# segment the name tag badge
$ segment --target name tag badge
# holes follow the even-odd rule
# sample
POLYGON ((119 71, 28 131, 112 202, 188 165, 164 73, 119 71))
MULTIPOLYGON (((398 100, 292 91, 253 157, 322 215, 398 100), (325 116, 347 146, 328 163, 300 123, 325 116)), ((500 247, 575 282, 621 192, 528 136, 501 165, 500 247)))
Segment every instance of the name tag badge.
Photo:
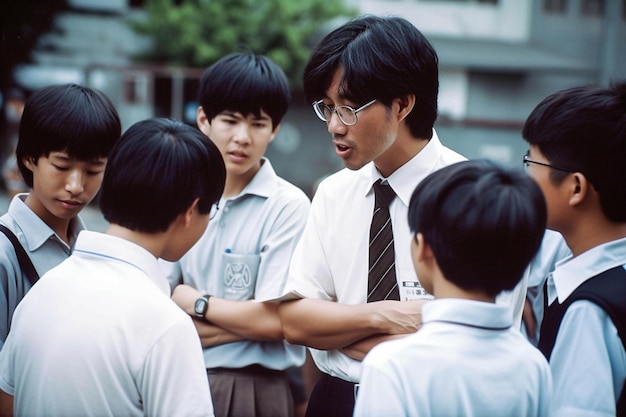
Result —
POLYGON ((435 298, 425 290, 418 281, 402 281, 400 289, 400 297, 402 301, 425 300, 430 300, 435 298))

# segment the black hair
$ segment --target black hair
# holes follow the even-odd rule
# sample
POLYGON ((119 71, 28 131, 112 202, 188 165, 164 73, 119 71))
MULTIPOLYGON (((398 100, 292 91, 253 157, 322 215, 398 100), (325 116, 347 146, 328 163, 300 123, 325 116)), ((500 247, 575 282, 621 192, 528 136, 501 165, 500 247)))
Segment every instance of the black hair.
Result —
POLYGON ((196 198, 199 198, 198 210, 203 214, 209 213, 213 204, 219 200, 223 192, 226 175, 225 166, 221 155, 216 146, 197 129, 181 122, 163 118, 154 118, 135 123, 122 136, 111 152, 104 175, 100 198, 100 207, 107 222, 140 232, 155 233, 165 231, 177 217, 188 209, 196 198))
MULTIPOLYGON (((588 180, 599 195, 600 204, 605 215, 609 220, 617 222, 626 222, 626 188, 623 183, 626 176, 626 81, 606 88, 591 86, 581 86, 563 90, 549 96, 537 105, 526 120, 522 133, 524 139, 531 145, 537 146, 550 163, 582 173, 588 180)), ((551 169, 551 179, 557 184, 568 174, 551 169)))
POLYGON ((222 58, 205 70, 200 79, 198 101, 208 119, 211 120, 220 113, 226 110, 241 113, 245 116, 252 115, 260 118, 261 110, 270 116, 274 130, 279 125, 288 108, 291 97, 287 77, 281 68, 266 56, 249 53, 232 53, 222 58))
POLYGON ((416 99, 414 108, 406 119, 412 135, 417 138, 428 139, 432 138, 432 129, 437 116, 438 76, 438 57, 433 47, 420 31, 408 21, 399 17, 382 17, 365 15, 351 21, 326 35, 313 51, 305 68, 303 78, 304 91, 307 99, 311 103, 326 96, 326 92, 336 71, 340 69, 343 71, 340 94, 347 99, 360 105, 375 99, 389 107, 393 99, 405 97, 413 93, 416 99))
POLYGON ((481 290, 492 297, 504 290, 512 290, 521 279, 525 268, 539 249, 546 226, 547 216, 544 197, 538 185, 524 171, 505 167, 489 160, 471 160, 450 165, 432 173, 417 186, 411 197, 408 215, 409 227, 414 234, 422 233, 426 242, 430 245, 439 266, 445 278, 461 288, 468 290, 481 290))
POLYGON ((66 151, 69 157, 84 161, 91 161, 107 156, 121 133, 121 124, 119 116, 111 100, 101 91, 88 87, 75 84, 63 84, 44 87, 35 91, 27 98, 21 119, 16 154, 18 166, 28 187, 33 187, 33 173, 23 164, 23 159, 32 158, 36 162, 40 156, 46 156, 55 151, 66 151))

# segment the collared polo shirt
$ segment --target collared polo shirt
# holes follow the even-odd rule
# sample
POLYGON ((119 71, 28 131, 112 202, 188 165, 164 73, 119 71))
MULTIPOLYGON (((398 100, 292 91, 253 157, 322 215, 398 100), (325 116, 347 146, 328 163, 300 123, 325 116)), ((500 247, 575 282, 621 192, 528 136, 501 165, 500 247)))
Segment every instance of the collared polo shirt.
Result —
POLYGON ((354 416, 465 416, 469 417, 492 416, 549 417, 552 382, 548 364, 542 354, 528 342, 514 326, 507 307, 489 303, 463 299, 446 298, 434 300, 422 307, 423 325, 419 332, 402 339, 385 342, 377 346, 366 356, 355 408, 354 416))
POLYGON ((83 231, 78 237, 73 254, 66 260, 45 274, 23 299, 16 310, 12 329, 0 354, 0 389, 14 396, 15 414, 27 416, 61 415, 92 416, 213 416, 213 408, 198 336, 190 318, 170 299, 168 282, 162 274, 155 257, 144 248, 124 239, 101 233, 83 231))
MULTIPOLYGON (((0 222, 14 233, 30 258, 35 268, 40 276, 66 259, 71 254, 71 248, 38 216, 23 202, 29 194, 18 194, 12 199, 7 213, 0 217, 0 222)), ((0 350, 8 333, 14 310, 31 286, 27 278, 22 272, 14 248, 6 236, 0 234, 0 350)), ((84 223, 78 215, 70 221, 70 230, 71 242, 75 242, 78 235, 85 227, 84 223)))
MULTIPOLYGON (((262 166, 250 182, 237 196, 221 200, 216 217, 212 219, 200 240, 168 271, 170 281, 174 284, 182 277, 182 282, 213 296, 226 299, 263 301, 278 298, 283 292, 292 253, 304 228, 310 206, 309 198, 297 187, 278 176, 267 158, 263 158, 262 166)), ((245 340, 203 349, 206 368, 241 368, 249 365, 258 364, 270 369, 281 370, 302 365, 305 359, 304 347, 281 341, 264 342, 245 340)))

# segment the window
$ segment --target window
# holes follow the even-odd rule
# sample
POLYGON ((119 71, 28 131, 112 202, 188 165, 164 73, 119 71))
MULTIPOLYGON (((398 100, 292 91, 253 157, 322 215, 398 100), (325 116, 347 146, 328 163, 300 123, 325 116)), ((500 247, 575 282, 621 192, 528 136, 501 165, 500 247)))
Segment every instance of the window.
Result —
POLYGON ((566 12, 567 4, 567 0, 544 0, 543 4, 543 8, 546 13, 563 14, 566 12))
POLYGON ((603 16, 604 14, 605 3, 604 0, 583 0, 581 4, 581 14, 584 16, 603 16))

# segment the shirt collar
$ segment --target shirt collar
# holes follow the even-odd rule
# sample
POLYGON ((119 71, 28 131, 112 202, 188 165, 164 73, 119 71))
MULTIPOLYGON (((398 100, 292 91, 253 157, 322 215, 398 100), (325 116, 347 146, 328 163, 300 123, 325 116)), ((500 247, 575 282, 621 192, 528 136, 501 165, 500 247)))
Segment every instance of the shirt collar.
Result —
POLYGON ((594 247, 575 257, 569 256, 556 263, 555 269, 548 278, 548 300, 550 305, 558 296, 559 304, 564 301, 583 283, 589 279, 605 271, 624 264, 626 257, 626 238, 622 238, 594 247))
POLYGON ((482 328, 489 330, 502 330, 510 328, 513 324, 513 318, 508 306, 466 299, 446 298, 431 300, 423 306, 422 313, 422 319, 424 324, 431 322, 443 322, 461 325, 469 327, 482 328))
POLYGON ((170 286, 155 256, 141 246, 122 238, 102 233, 88 231, 84 231, 79 234, 74 251, 75 256, 93 256, 110 259, 116 261, 129 265, 143 272, 148 278, 153 283, 167 295, 170 296, 170 286))
POLYGON ((263 157, 261 160, 261 166, 259 170, 252 179, 237 196, 232 199, 236 199, 248 194, 255 195, 266 198, 272 195, 275 191, 277 187, 277 182, 276 180, 278 177, 273 168, 268 158, 263 157))
MULTIPOLYGON (((403 204, 408 207, 411 197, 416 185, 424 178, 435 170, 438 161, 444 148, 433 128, 433 135, 424 148, 411 159, 392 174, 386 179, 403 204)), ((368 185, 364 192, 365 196, 373 191, 373 184, 379 179, 383 178, 372 161, 362 169, 363 173, 368 179, 368 185)))
MULTIPOLYGON (((37 215, 26 205, 25 200, 28 194, 17 194, 11 201, 8 210, 9 214, 19 226, 22 231, 28 246, 28 251, 33 251, 42 246, 45 242, 51 238, 58 240, 62 244, 67 246, 67 244, 37 215)), ((70 220, 69 226, 71 241, 74 244, 80 232, 86 228, 82 219, 78 215, 70 220)))

